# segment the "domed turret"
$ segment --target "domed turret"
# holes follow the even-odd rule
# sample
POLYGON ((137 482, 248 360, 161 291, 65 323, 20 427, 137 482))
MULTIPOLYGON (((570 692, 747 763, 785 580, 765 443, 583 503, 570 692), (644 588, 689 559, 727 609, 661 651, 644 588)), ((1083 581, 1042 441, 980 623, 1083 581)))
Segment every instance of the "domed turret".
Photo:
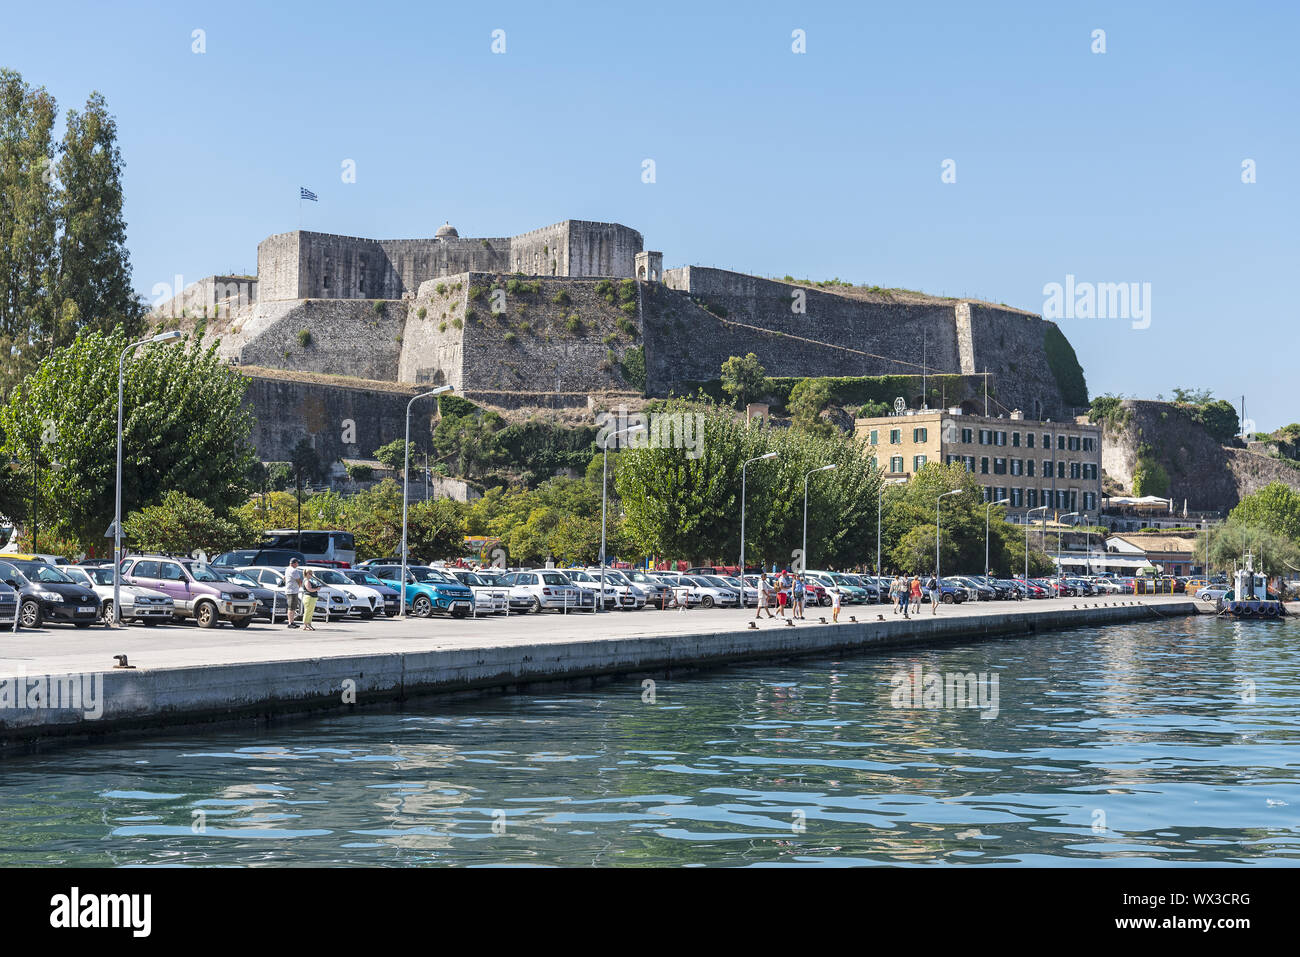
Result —
POLYGON ((446 221, 442 226, 437 229, 435 236, 437 239, 460 238, 457 230, 446 221))

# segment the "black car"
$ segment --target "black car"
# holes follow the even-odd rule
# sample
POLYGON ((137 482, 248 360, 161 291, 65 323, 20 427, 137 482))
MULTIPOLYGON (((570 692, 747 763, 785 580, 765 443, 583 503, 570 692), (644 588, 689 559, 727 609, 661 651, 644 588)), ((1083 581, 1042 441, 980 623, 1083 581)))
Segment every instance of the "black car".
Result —
POLYGON ((302 552, 284 549, 251 549, 231 551, 222 554, 208 564, 219 570, 230 568, 239 568, 251 566, 260 566, 286 568, 294 558, 302 565, 307 565, 307 559, 302 552))
POLYGON ((19 608, 19 622, 22 627, 37 628, 47 621, 71 623, 80 628, 88 628, 100 619, 100 599, 94 591, 72 581, 55 566, 35 561, 0 562, 0 580, 18 591, 21 597, 19 608))
POLYGON ((288 617, 286 602, 272 590, 264 587, 249 575, 232 568, 213 568, 213 570, 226 580, 248 591, 256 603, 255 619, 264 619, 274 624, 277 619, 288 617))

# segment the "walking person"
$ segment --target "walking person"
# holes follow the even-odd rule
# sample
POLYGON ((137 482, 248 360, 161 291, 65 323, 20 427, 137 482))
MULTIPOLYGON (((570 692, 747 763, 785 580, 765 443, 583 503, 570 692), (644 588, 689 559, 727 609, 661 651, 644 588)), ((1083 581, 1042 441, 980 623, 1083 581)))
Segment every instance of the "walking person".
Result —
POLYGON ((304 608, 303 621, 303 631, 315 631, 312 622, 313 614, 317 603, 320 586, 315 579, 311 569, 305 569, 302 586, 303 590, 303 604, 304 608))
POLYGON ((758 602, 755 615, 755 619, 760 618, 762 612, 766 612, 768 618, 774 617, 770 609, 770 605, 773 594, 772 584, 769 579, 766 572, 762 572, 759 579, 758 586, 758 602))
POLYGON ((942 599, 942 595, 940 590, 940 586, 937 578, 932 578, 929 584, 929 588, 931 597, 932 615, 937 613, 937 607, 942 599))
POLYGON ((780 617, 786 618, 786 609, 790 601, 789 582, 784 572, 783 572, 778 582, 777 590, 778 611, 780 617))
POLYGON ((900 576, 897 582, 899 593, 899 604, 902 614, 905 619, 909 617, 908 611, 910 596, 910 590, 908 585, 906 576, 900 576))
POLYGON ((902 600, 901 577, 895 574, 890 583, 889 590, 889 596, 893 609, 895 615, 899 614, 901 608, 902 600))
POLYGON ((299 627, 295 620, 300 605, 300 596, 305 576, 297 558, 292 558, 288 567, 285 572, 285 590, 287 606, 287 627, 291 629, 299 627))
POLYGON ((914 576, 911 582, 910 589, 910 594, 911 602, 918 614, 922 603, 922 593, 921 582, 919 576, 914 576))

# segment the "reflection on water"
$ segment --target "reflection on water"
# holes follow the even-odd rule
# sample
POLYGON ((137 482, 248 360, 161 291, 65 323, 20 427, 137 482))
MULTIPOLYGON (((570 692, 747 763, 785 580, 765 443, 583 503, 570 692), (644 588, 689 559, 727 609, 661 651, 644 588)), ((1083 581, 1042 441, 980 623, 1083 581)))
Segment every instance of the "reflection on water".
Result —
POLYGON ((0 865, 421 865, 695 865, 1291 863, 1300 859, 1299 623, 1238 623, 1192 618, 864 657, 734 668, 658 682, 652 704, 636 679, 580 693, 508 696, 457 703, 426 701, 404 711, 286 723, 265 731, 202 732, 138 743, 95 745, 0 761, 0 865), (918 710, 891 708, 891 676, 920 664, 926 671, 997 674, 1000 704, 993 721, 970 709, 918 710))

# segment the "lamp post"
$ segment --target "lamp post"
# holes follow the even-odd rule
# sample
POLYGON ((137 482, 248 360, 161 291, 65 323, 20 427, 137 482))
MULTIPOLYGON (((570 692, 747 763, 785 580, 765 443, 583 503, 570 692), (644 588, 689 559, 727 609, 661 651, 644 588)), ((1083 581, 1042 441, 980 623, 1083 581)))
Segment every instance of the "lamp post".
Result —
POLYGON ((124 349, 119 358, 119 380, 117 418, 117 433, 115 499, 115 515, 113 527, 114 548, 113 567, 114 571, 113 588, 113 624, 118 627, 121 623, 120 608, 120 593, 121 575, 120 571, 121 553, 123 438, 124 363, 126 355, 138 346, 171 342, 181 339, 184 335, 178 330, 170 330, 147 339, 132 343, 124 349))
POLYGON ((985 577, 986 581, 990 577, 989 558, 989 523, 991 508, 998 505, 1004 505, 1010 502, 1010 498, 1004 498, 997 501, 987 503, 986 508, 986 548, 985 577))
POLYGON ((805 475, 803 533, 802 554, 803 567, 799 570, 802 572, 807 570, 807 513, 808 481, 811 474, 824 471, 834 470, 837 466, 833 463, 808 471, 805 475))
POLYGON ((883 491, 886 486, 900 485, 906 483, 906 479, 895 479, 888 481, 881 481, 878 493, 877 552, 876 573, 878 577, 882 575, 881 548, 881 534, 883 499, 883 491))
POLYGON ((1025 549, 1024 579, 1025 591, 1025 598, 1029 599, 1028 560, 1028 549, 1029 529, 1032 523, 1032 511, 1045 511, 1049 506, 1045 505, 1029 509, 1026 514, 1025 549))
POLYGON ((748 465, 758 461, 774 459, 779 455, 775 450, 757 457, 746 460, 742 465, 742 507, 740 531, 740 546, 739 569, 738 575, 741 583, 741 597, 740 606, 742 610, 746 608, 743 593, 745 582, 745 538, 746 470, 748 465))
POLYGON ((1061 533, 1062 535, 1061 523, 1063 519, 1071 517, 1076 517, 1080 514, 1077 512, 1070 512, 1058 517, 1058 548, 1056 557, 1057 563, 1057 571, 1058 577, 1063 574, 1061 559, 1061 533))
POLYGON ((408 570, 408 535, 407 524, 408 506, 407 502, 409 475, 409 438, 411 409, 414 402, 420 399, 445 393, 453 390, 453 386, 445 385, 412 397, 408 403, 406 410, 403 473, 403 497, 401 547, 402 571, 400 595, 400 617, 404 619, 408 618, 405 600, 408 570))
POLYGON ((936 553, 935 590, 931 593, 932 614, 937 613, 937 606, 942 596, 942 584, 940 570, 940 506, 942 498, 960 493, 962 489, 955 489, 941 494, 937 497, 936 504, 936 553))
MULTIPOLYGON (((600 568, 600 592, 598 600, 598 611, 604 612, 604 599, 606 556, 606 512, 607 490, 607 464, 609 439, 624 435, 629 435, 646 431, 646 427, 642 424, 636 424, 606 435, 602 444, 603 461, 602 466, 602 500, 601 523, 600 568)), ((743 606, 743 587, 742 589, 742 608, 743 606)))

